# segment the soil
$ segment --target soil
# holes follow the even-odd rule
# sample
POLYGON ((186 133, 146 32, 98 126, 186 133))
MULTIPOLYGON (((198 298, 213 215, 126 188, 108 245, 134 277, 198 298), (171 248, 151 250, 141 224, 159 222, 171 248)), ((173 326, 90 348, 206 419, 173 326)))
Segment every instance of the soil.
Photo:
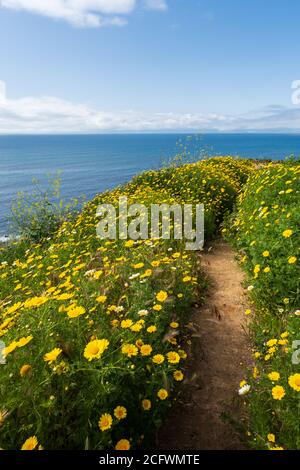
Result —
POLYGON ((209 279, 211 284, 204 305, 195 309, 189 326, 192 331, 192 341, 189 349, 192 356, 178 399, 178 403, 173 409, 166 424, 157 435, 157 449, 163 450, 241 450, 246 448, 241 438, 241 430, 245 415, 243 408, 243 401, 238 395, 239 383, 244 377, 251 356, 249 342, 246 332, 245 308, 248 308, 246 292, 242 285, 244 278, 243 274, 235 259, 235 253, 225 241, 216 241, 201 257, 202 269, 209 279))

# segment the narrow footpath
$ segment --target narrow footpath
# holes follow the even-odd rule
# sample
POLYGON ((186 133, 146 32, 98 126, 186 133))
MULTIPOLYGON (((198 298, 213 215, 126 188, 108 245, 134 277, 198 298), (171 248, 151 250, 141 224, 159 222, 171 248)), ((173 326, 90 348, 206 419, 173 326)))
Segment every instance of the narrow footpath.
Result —
POLYGON ((235 254, 231 247, 224 241, 217 241, 212 244, 208 251, 200 255, 202 268, 211 283, 205 303, 194 311, 191 320, 192 339, 190 349, 191 358, 188 370, 178 398, 178 403, 174 407, 166 424, 157 436, 157 446, 159 450, 211 449, 226 450, 237 450, 245 448, 240 436, 239 428, 244 419, 242 401, 238 394, 239 383, 244 377, 246 369, 251 357, 250 349, 245 326, 245 310, 249 307, 245 290, 242 285, 244 276, 235 259, 235 254))

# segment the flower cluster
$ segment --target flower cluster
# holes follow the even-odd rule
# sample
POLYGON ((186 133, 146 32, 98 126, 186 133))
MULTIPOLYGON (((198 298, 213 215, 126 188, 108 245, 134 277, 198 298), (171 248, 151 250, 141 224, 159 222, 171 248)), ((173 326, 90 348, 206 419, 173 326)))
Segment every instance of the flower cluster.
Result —
MULTIPOLYGON (((300 439, 298 410, 300 395, 300 356, 299 352, 300 336, 299 312, 300 298, 299 282, 300 276, 299 256, 300 252, 300 168, 299 164, 280 163, 276 162, 263 167, 250 177, 239 198, 237 211, 233 219, 234 234, 233 242, 241 252, 241 263, 248 275, 248 290, 255 308, 246 311, 257 347, 253 358, 256 362, 249 380, 249 392, 245 398, 250 408, 250 439, 254 448, 275 450, 300 448, 300 439)), ((229 228, 224 228, 224 234, 231 232, 229 228)))
POLYGON ((99 195, 86 205, 77 218, 63 223, 52 238, 32 246, 21 241, 1 251, 0 274, 0 337, 5 343, 6 364, 1 365, 0 398, 1 446, 6 449, 84 449, 114 448, 122 450, 140 447, 160 424, 171 404, 176 386, 184 379, 184 364, 188 356, 180 344, 189 307, 199 294, 203 295, 205 281, 197 268, 198 260, 195 252, 184 252, 184 243, 179 240, 99 240, 96 236, 96 209, 100 203, 113 203, 118 208, 119 196, 126 195, 131 203, 179 203, 194 202, 205 203, 208 235, 212 234, 226 211, 231 208, 252 166, 250 162, 227 157, 209 159, 199 163, 144 173, 125 186, 99 195))

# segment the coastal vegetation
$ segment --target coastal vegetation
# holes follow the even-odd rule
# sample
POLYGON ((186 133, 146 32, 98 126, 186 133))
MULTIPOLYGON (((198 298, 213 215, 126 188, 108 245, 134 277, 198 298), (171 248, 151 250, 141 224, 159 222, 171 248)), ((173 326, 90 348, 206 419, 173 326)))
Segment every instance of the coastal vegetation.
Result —
MULTIPOLYGON (((214 157, 195 163, 174 165, 159 170, 142 173, 126 185, 101 194, 85 205, 79 214, 64 218, 51 236, 26 236, 9 246, 0 248, 0 339, 4 344, 5 364, 0 365, 0 444, 3 449, 133 449, 151 446, 154 431, 161 425, 167 412, 176 400, 176 390, 184 380, 185 372, 189 365, 189 356, 182 344, 182 338, 189 333, 189 312, 193 303, 202 301, 207 283, 196 252, 186 251, 182 240, 171 239, 127 240, 101 240, 96 237, 96 211, 99 204, 111 203, 117 207, 120 196, 127 196, 129 203, 205 204, 205 234, 207 241, 221 233, 235 245, 248 276, 248 289, 254 306, 249 316, 255 349, 253 356, 257 362, 242 384, 249 412, 249 429, 243 430, 254 448, 300 448, 299 420, 298 416, 300 383, 299 365, 293 363, 292 340, 299 340, 299 167, 298 162, 259 164, 255 161, 228 157, 214 157)), ((33 234, 41 234, 37 217, 33 234)))
POLYGON ((83 201, 83 197, 79 198, 73 198, 68 201, 64 200, 61 195, 61 175, 58 171, 56 175, 47 174, 47 183, 42 184, 40 181, 34 178, 32 182, 32 188, 27 191, 20 191, 12 202, 11 207, 11 214, 9 218, 9 229, 11 237, 19 237, 23 240, 37 242, 48 237, 53 235, 64 221, 74 217, 75 214, 79 212, 80 205, 83 201))
POLYGON ((256 449, 274 448, 279 449, 300 449, 299 407, 300 403, 300 272, 299 264, 300 248, 300 165, 294 161, 283 164, 270 164, 252 174, 238 199, 237 209, 230 221, 230 230, 224 229, 224 235, 230 233, 229 238, 240 253, 240 261, 248 276, 247 283, 249 295, 257 312, 248 311, 252 336, 255 348, 253 352, 253 369, 242 385, 248 393, 245 397, 249 405, 250 422, 248 431, 251 444, 256 449))

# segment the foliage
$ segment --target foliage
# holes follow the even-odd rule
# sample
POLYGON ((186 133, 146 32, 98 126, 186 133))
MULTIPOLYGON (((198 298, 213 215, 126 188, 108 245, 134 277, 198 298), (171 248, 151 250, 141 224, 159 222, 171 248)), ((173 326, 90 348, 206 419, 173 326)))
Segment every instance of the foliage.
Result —
POLYGON ((80 201, 77 199, 73 199, 66 203, 60 196, 61 180, 59 174, 54 178, 49 175, 48 180, 48 185, 44 188, 37 179, 33 179, 32 183, 34 188, 30 191, 23 191, 18 193, 15 201, 13 201, 11 208, 11 214, 9 220, 10 228, 12 235, 36 242, 40 241, 44 238, 50 237, 58 228, 63 221, 73 216, 78 210, 80 201))
POLYGON ((0 335, 5 344, 6 365, 1 365, 0 398, 1 446, 6 449, 36 448, 40 445, 47 449, 84 449, 134 448, 147 446, 155 428, 160 425, 167 410, 176 396, 174 390, 184 376, 185 361, 189 359, 180 345, 191 303, 203 297, 206 281, 199 268, 197 254, 184 250, 184 240, 100 240, 96 238, 96 208, 101 203, 112 203, 117 207, 119 195, 128 195, 129 203, 142 202, 148 206, 153 203, 165 203, 204 202, 215 224, 233 204, 241 188, 244 171, 250 172, 250 163, 226 158, 206 161, 177 168, 145 173, 126 186, 100 195, 86 205, 76 219, 64 221, 51 239, 32 244, 25 241, 3 250, 0 268, 0 335))
POLYGON ((248 379, 251 389, 247 396, 250 413, 250 440, 254 448, 263 449, 269 448, 300 449, 299 415, 300 393, 300 356, 299 352, 300 338, 300 304, 299 300, 300 284, 299 252, 300 216, 300 166, 295 161, 279 164, 271 164, 252 175, 239 198, 237 211, 231 219, 233 230, 225 227, 224 234, 230 233, 229 237, 239 250, 241 263, 248 275, 248 289, 257 312, 252 314, 251 328, 256 347, 254 354, 255 366, 248 379))
POLYGON ((185 203, 204 204, 205 208, 206 223, 205 230, 206 238, 212 237, 216 232, 219 225, 227 211, 231 211, 244 182, 253 170, 253 163, 249 160, 235 159, 231 157, 215 157, 195 163, 188 164, 177 167, 168 167, 158 171, 147 171, 135 177, 129 186, 133 190, 140 187, 149 188, 155 191, 164 191, 172 197, 185 203))

